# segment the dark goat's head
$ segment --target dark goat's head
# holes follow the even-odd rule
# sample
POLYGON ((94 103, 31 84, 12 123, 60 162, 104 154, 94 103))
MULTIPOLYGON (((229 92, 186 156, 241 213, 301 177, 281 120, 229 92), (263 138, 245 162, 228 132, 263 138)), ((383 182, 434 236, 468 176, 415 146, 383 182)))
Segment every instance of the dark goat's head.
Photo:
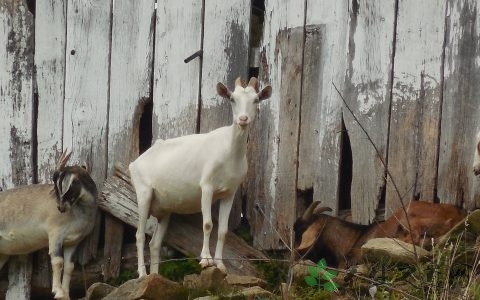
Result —
MULTIPOLYGON (((295 244, 296 249, 302 242, 303 235, 306 231, 310 229, 311 225, 317 220, 319 215, 326 211, 332 211, 332 209, 328 207, 321 207, 317 208, 321 201, 314 201, 305 211, 302 217, 298 218, 294 224, 295 244)), ((314 242, 313 240, 308 244, 313 244, 314 242)))
POLYGON ((97 194, 97 189, 95 183, 86 169, 79 166, 64 166, 70 157, 71 153, 66 154, 66 151, 61 154, 57 168, 52 177, 54 184, 54 190, 57 202, 57 206, 60 212, 64 212, 76 203, 75 202, 83 197, 94 197, 96 200, 97 194))

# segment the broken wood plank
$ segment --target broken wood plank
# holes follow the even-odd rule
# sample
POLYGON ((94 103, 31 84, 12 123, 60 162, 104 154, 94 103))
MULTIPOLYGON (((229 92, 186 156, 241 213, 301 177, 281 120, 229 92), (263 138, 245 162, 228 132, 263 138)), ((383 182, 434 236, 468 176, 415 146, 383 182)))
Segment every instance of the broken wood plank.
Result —
MULTIPOLYGON (((388 162, 388 167, 392 176, 396 183, 403 201, 407 202, 415 198, 433 202, 436 185, 436 176, 439 132, 441 89, 441 67, 445 30, 445 14, 446 2, 439 3, 433 0, 418 2, 411 0, 399 2, 395 46, 394 77, 392 85, 392 96, 388 162)), ((386 218, 402 205, 398 196, 390 181, 387 181, 386 198, 386 218)))
MULTIPOLYGON (((114 216, 120 220, 136 228, 138 220, 137 206, 135 193, 133 187, 130 183, 125 167, 118 166, 116 175, 108 178, 104 184, 99 203, 99 207, 106 212, 114 216)), ((165 239, 166 243, 184 254, 188 256, 194 255, 197 256, 201 251, 203 240, 203 234, 201 218, 199 219, 192 215, 184 216, 172 215, 165 239)), ((224 251, 225 264, 229 272, 233 274, 248 275, 254 275, 257 273, 253 264, 247 260, 250 258, 265 258, 263 253, 251 247, 244 241, 231 232, 228 232, 226 239, 224 251)), ((146 234, 152 235, 156 224, 156 219, 151 216, 147 222, 146 234)), ((214 246, 214 241, 216 241, 216 230, 213 230, 211 236, 211 246, 214 246)))
MULTIPOLYGON (((391 99, 390 94, 392 63, 392 55, 394 32, 394 23, 383 20, 394 20, 395 8, 395 0, 375 0, 368 3, 360 3, 350 6, 349 23, 348 55, 344 97, 354 114, 373 141, 372 145, 350 112, 345 109, 343 115, 346 131, 350 142, 352 159, 351 164, 351 187, 350 191, 351 199, 342 199, 341 201, 350 201, 353 221, 357 223, 370 224, 375 218, 377 209, 384 195, 385 183, 385 166, 381 163, 381 159, 386 163, 387 159, 389 118, 391 99), (379 150, 379 154, 374 150, 374 146, 379 150)), ((342 164, 347 163, 347 158, 342 156, 342 164)), ((344 167, 341 172, 350 171, 344 167)), ((348 146, 342 143, 342 147, 348 146)))
POLYGON ((295 215, 297 151, 301 85, 304 8, 304 1, 268 1, 265 8, 264 33, 266 34, 260 46, 262 50, 259 74, 260 88, 270 84, 273 90, 271 99, 259 103, 260 110, 257 119, 250 132, 248 161, 249 167, 247 178, 247 217, 251 227, 254 246, 263 249, 285 249, 291 247, 291 231, 295 215))

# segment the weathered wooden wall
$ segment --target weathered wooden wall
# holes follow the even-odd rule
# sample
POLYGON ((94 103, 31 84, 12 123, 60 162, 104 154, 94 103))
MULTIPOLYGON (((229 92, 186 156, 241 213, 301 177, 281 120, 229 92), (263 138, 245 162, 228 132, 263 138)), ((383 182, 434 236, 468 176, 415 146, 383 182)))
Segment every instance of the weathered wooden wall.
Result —
MULTIPOLYGON (((254 245, 260 249, 283 249, 291 247, 292 222, 312 200, 318 200, 338 211, 350 208, 355 222, 370 223, 383 207, 387 215, 400 205, 399 196, 405 201, 415 198, 458 204, 470 209, 480 205, 478 182, 471 171, 475 134, 480 128, 480 89, 479 0, 428 0, 419 2, 411 0, 300 0, 232 1, 208 0, 156 1, 98 1, 60 0, 37 1, 35 15, 29 11, 25 0, 0 1, 0 132, 4 138, 0 146, 0 188, 5 189, 20 184, 49 181, 51 171, 63 148, 74 150, 73 162, 87 163, 100 187, 117 161, 125 164, 137 157, 146 138, 167 138, 208 131, 231 122, 229 104, 214 94, 216 82, 222 81, 232 88, 236 76, 248 77, 250 48, 254 40, 259 49, 259 75, 261 86, 272 84, 274 93, 271 99, 262 102, 256 122, 250 132, 248 176, 237 197, 230 223, 235 228, 242 214, 249 220, 254 245), (367 131, 378 149, 377 153, 333 87, 334 82, 355 115, 367 131), (251 6, 266 12, 255 21, 263 20, 263 28, 251 28, 251 6), (146 106, 151 108, 151 128, 140 127, 140 120, 146 106), (186 64, 183 60, 198 51, 199 55, 186 64), (263 33, 260 43, 251 33, 259 31, 263 33), (388 177, 379 155, 393 177, 388 177)), ((110 236, 123 234, 123 224, 107 214, 104 221, 106 268, 106 277, 118 275, 121 241, 110 236)), ((97 254, 99 226, 97 232, 82 250, 78 261, 84 263, 97 254)))

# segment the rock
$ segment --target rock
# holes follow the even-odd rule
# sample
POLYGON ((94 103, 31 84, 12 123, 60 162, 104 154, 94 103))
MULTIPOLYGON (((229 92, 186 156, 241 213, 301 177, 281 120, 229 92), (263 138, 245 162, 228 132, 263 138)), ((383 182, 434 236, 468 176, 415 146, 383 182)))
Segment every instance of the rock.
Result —
POLYGON ((115 287, 105 283, 94 283, 87 290, 85 299, 88 300, 98 300, 102 299, 112 292, 117 288, 115 287))
POLYGON ((275 295, 268 291, 258 286, 255 286, 251 287, 245 288, 234 293, 230 295, 229 295, 227 299, 249 300, 260 299, 268 299, 272 298, 272 300, 275 296, 275 295))
POLYGON ((226 279, 225 281, 226 274, 219 269, 215 267, 208 267, 201 272, 200 275, 196 274, 191 274, 184 277, 183 286, 190 289, 204 289, 217 291, 218 290, 226 288, 227 284, 226 279))
POLYGON ((228 274, 225 279, 228 285, 231 286, 248 287, 259 286, 263 288, 267 287, 267 282, 264 280, 256 277, 250 276, 244 276, 232 274, 228 274))
MULTIPOLYGON (((413 250, 413 245, 396 239, 388 238, 378 238, 370 240, 361 247, 362 254, 367 260, 374 261, 380 259, 378 258, 386 257, 396 262, 413 263, 415 262, 415 258, 413 250)), ((430 254, 428 251, 420 247, 416 246, 416 250, 419 258, 423 258, 429 256, 430 254)))
POLYGON ((157 274, 151 274, 147 276, 137 279, 129 280, 104 298, 106 300, 115 300, 119 299, 130 300, 138 299, 159 300, 172 300, 181 299, 186 297, 186 292, 180 284, 169 280, 157 274))

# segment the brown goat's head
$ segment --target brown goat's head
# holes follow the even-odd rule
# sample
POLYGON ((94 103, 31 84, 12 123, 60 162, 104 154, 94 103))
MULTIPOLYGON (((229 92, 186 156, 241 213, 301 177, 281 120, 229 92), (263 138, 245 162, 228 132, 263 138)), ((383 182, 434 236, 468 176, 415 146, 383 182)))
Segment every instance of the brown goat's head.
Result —
POLYGON ((65 166, 71 154, 64 151, 61 156, 58 163, 57 168, 52 177, 54 184, 54 190, 57 202, 57 207, 60 212, 64 212, 76 203, 77 200, 87 195, 96 199, 97 195, 97 188, 95 183, 86 169, 79 166, 65 166))

